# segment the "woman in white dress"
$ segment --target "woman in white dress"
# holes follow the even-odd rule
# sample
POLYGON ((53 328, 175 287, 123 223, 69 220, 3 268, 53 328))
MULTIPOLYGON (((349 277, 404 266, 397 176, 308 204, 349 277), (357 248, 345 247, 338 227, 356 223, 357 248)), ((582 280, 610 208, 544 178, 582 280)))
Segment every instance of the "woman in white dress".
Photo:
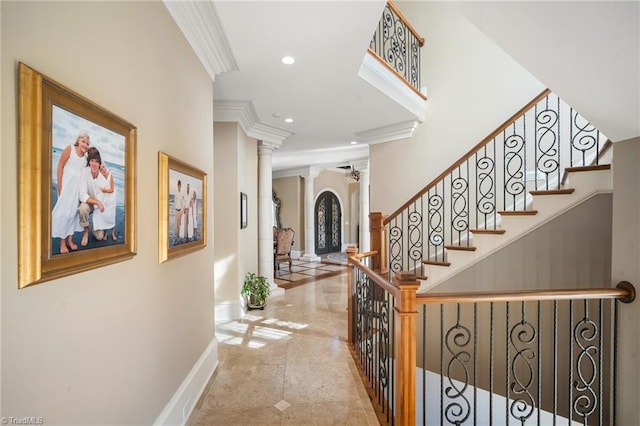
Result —
POLYGON ((108 230, 111 229, 111 236, 113 241, 117 240, 117 236, 115 232, 116 216, 116 195, 113 177, 106 167, 105 163, 103 162, 100 167, 100 172, 104 181, 101 184, 101 191, 98 195, 98 199, 104 204, 104 211, 94 210, 93 217, 93 226, 94 230, 105 230, 103 240, 108 240, 108 230))
POLYGON ((62 153, 57 166, 57 193, 58 197, 52 211, 52 226, 51 237, 60 239, 60 253, 66 253, 70 250, 77 250, 77 246, 73 241, 74 232, 84 230, 79 224, 78 207, 79 203, 78 194, 82 172, 86 165, 86 154, 90 144, 89 134, 81 132, 73 145, 67 146, 62 153))

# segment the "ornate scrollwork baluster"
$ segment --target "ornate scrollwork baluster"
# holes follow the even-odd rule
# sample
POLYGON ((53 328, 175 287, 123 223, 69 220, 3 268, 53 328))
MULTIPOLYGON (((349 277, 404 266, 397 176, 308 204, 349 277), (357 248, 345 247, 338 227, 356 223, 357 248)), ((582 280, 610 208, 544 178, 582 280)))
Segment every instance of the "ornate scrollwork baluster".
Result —
POLYGON ((437 261, 439 251, 444 258, 443 250, 444 246, 444 197, 438 193, 436 188, 433 193, 431 191, 428 195, 428 229, 429 257, 433 256, 437 261), (431 253, 431 247, 433 247, 433 255, 431 253))
POLYGON ((471 341, 471 334, 469 329, 460 323, 460 306, 458 303, 457 308, 457 323, 447 330, 444 344, 451 357, 447 365, 447 372, 446 377, 447 385, 444 389, 445 395, 450 400, 444 408, 444 415, 448 422, 457 425, 463 424, 469 417, 471 413, 471 405, 469 399, 465 394, 469 385, 469 373, 467 365, 471 360, 471 355, 468 349, 471 341))
POLYGON ((510 384, 510 389, 516 396, 511 403, 509 408, 512 416, 523 422, 533 415, 536 402, 531 392, 535 380, 534 367, 536 357, 535 344, 537 337, 537 333, 535 328, 531 323, 526 320, 525 311, 525 302, 522 302, 522 316, 520 321, 515 324, 510 331, 510 343, 515 352, 510 367, 513 380, 510 384))
POLYGON ((511 198, 511 202, 514 204, 510 207, 513 211, 519 197, 523 196, 526 189, 525 180, 525 141, 523 136, 515 133, 505 137, 504 144, 504 167, 505 181, 504 188, 505 194, 504 205, 504 209, 507 210, 507 193, 511 198))
POLYGON ((412 263, 411 268, 415 269, 419 267, 423 258, 423 237, 422 226, 423 220, 422 209, 418 210, 418 206, 414 205, 413 210, 408 213, 408 258, 412 263))
POLYGON ((451 211, 452 219, 451 224, 452 230, 458 233, 458 244, 462 244, 462 238, 466 235, 469 228, 469 213, 468 192, 469 184, 466 178, 459 175, 457 178, 452 176, 451 185, 451 211))
POLYGON ((402 240, 403 236, 401 218, 394 219, 389 228, 389 267, 391 272, 398 272, 403 269, 402 260, 403 247, 402 240))
MULTIPOLYGON (((554 110, 549 104, 549 95, 544 99, 544 105, 540 106, 540 111, 536 106, 536 167, 535 174, 542 173, 545 177, 545 182, 544 189, 549 189, 550 179, 550 175, 556 174, 556 181, 560 182, 559 117, 559 103, 554 110)), ((538 189, 538 184, 536 178, 536 189, 538 189)))
POLYGON ((599 330, 597 324, 589 318, 588 309, 588 301, 584 300, 584 316, 575 326, 573 332, 573 339, 575 343, 579 348, 576 359, 576 370, 577 380, 574 381, 574 386, 576 393, 573 403, 573 408, 574 412, 584 418, 592 414, 596 409, 598 405, 598 398, 594 388, 597 384, 598 376, 598 369, 596 360, 599 356, 600 348, 593 342, 597 342, 599 335, 599 330))
MULTIPOLYGON (((488 217, 496 212, 495 182, 494 178, 495 168, 495 159, 488 155, 485 148, 480 154, 476 156, 476 178, 477 184, 476 207, 479 217, 481 214, 484 218, 483 222, 486 226, 488 217)), ((476 227, 480 218, 476 217, 476 227)))

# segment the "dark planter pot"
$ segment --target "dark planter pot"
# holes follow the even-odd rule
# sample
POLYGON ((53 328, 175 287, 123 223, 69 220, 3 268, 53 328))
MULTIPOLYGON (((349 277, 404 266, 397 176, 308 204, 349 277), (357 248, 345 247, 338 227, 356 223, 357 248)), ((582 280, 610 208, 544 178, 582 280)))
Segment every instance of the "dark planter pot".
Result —
POLYGON ((247 306, 248 310, 259 309, 264 310, 265 305, 267 300, 258 298, 254 295, 252 295, 246 298, 247 306))

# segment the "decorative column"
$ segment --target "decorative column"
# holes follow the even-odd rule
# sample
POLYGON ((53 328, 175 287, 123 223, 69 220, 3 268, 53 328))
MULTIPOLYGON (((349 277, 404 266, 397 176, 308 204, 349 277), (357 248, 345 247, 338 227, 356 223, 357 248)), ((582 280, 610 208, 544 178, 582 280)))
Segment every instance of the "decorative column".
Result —
POLYGON ((320 261, 320 257, 315 254, 315 233, 314 204, 314 180, 319 174, 319 170, 309 166, 308 172, 302 175, 305 186, 305 201, 304 205, 305 227, 305 253, 301 259, 309 262, 320 261))
POLYGON ((359 185, 360 183, 360 212, 359 245, 359 253, 365 253, 371 250, 370 240, 369 223, 369 187, 370 183, 369 174, 369 162, 366 161, 365 166, 358 170, 360 173, 359 185))
POLYGON ((283 293, 285 291, 277 286, 274 279, 273 250, 273 236, 272 225, 273 221, 272 198, 272 157, 273 151, 279 145, 264 141, 258 141, 258 274, 267 277, 271 285, 271 296, 283 293))

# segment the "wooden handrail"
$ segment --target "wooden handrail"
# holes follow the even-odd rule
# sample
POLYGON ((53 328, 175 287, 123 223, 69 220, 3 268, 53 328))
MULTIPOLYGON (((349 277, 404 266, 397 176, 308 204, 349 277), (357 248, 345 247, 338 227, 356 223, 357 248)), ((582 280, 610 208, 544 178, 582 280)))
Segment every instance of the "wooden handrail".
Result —
POLYGON ((421 197, 460 165, 466 161, 480 149, 491 141, 536 104, 551 93, 551 89, 545 89, 531 101, 508 119, 500 126, 479 143, 476 145, 462 157, 429 183, 429 184, 416 194, 384 220, 384 225, 389 224, 391 220, 399 215, 414 202, 421 197))
POLYGON ((358 253, 354 255, 351 255, 351 257, 353 257, 358 260, 369 257, 371 257, 378 254, 378 252, 377 250, 374 250, 370 251, 362 253, 358 253))
POLYGON ((392 294, 395 298, 399 297, 400 293, 399 289, 391 284, 385 279, 379 275, 375 273, 372 269, 362 264, 355 259, 355 255, 348 258, 348 263, 354 266, 359 269, 367 275, 369 279, 373 281, 383 289, 392 294))
POLYGON ((390 0, 387 0, 387 4, 389 7, 399 18, 419 42, 421 48, 424 44, 425 40, 414 28, 404 16, 394 3, 390 0))
POLYGON ((625 303, 631 303, 635 298, 635 289, 633 285, 626 281, 622 281, 614 288, 607 288, 587 289, 583 288, 571 289, 558 289, 513 291, 471 292, 467 292, 463 293, 459 292, 427 293, 417 294, 417 304, 440 303, 453 303, 498 302, 523 301, 544 301, 582 299, 618 299, 625 303))

